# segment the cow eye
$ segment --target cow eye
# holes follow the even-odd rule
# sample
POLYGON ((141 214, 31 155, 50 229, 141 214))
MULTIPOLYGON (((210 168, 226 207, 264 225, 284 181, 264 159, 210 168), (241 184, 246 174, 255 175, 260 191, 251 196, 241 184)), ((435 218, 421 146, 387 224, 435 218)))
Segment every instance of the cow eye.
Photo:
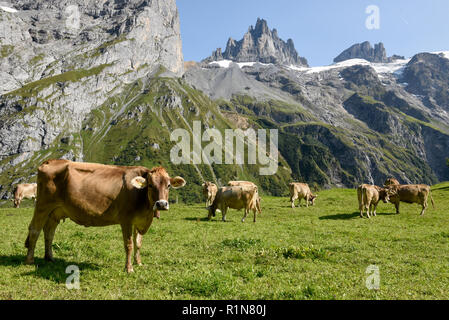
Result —
POLYGON ((167 187, 169 190, 171 188, 171 184, 170 183, 167 187))

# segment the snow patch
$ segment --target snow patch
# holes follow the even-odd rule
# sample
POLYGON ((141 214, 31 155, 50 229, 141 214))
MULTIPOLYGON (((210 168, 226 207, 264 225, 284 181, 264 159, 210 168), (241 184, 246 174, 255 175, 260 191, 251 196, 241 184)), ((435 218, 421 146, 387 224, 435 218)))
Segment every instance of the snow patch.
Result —
POLYGON ((432 54, 435 54, 442 55, 447 59, 449 59, 449 51, 442 51, 438 52, 432 52, 432 54))
POLYGON ((222 60, 220 61, 214 61, 209 63, 209 65, 217 65, 221 68, 229 68, 230 66, 233 62, 234 61, 228 60, 222 60))
MULTIPOLYGON (((209 63, 209 65, 217 65, 221 68, 229 68, 234 62, 230 60, 221 60, 219 61, 214 61, 209 63)), ((258 62, 238 62, 240 63, 236 63, 241 69, 245 67, 252 67, 256 64, 259 64, 264 66, 268 66, 270 64, 266 64, 258 62)))
POLYGON ((411 59, 397 60, 391 63, 370 63, 369 61, 362 59, 350 59, 345 61, 344 61, 327 66, 311 67, 311 68, 292 66, 294 65, 289 66, 288 68, 294 71, 304 72, 310 74, 319 73, 329 71, 335 69, 341 69, 350 67, 358 65, 365 66, 369 66, 373 68, 378 74, 384 74, 389 73, 400 74, 411 59))
POLYGON ((4 6, 0 6, 0 10, 1 8, 2 10, 10 13, 14 13, 19 12, 15 9, 10 7, 4 6))

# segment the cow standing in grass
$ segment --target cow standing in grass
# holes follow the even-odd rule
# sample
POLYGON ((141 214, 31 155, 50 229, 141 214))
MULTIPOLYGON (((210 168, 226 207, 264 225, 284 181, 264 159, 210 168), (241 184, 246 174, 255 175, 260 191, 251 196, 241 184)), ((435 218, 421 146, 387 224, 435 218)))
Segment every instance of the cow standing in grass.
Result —
POLYGON ((183 187, 186 183, 184 179, 180 177, 171 178, 164 168, 160 167, 150 170, 144 167, 125 167, 88 163, 78 163, 66 160, 50 160, 42 164, 38 170, 38 195, 33 218, 29 226, 29 232, 24 246, 28 249, 26 260, 27 265, 34 263, 34 252, 37 240, 42 229, 44 230, 45 244, 45 260, 53 261, 52 243, 57 226, 62 219, 68 218, 78 224, 88 227, 99 227, 120 224, 122 231, 126 256, 125 268, 127 272, 134 272, 131 260, 133 248, 135 262, 141 266, 140 250, 142 245, 142 237, 149 230, 154 217, 159 217, 159 212, 169 210, 169 190, 183 187))
POLYGON ((385 203, 389 202, 389 198, 387 190, 383 188, 374 185, 362 184, 357 189, 358 198, 359 204, 359 209, 361 218, 363 218, 365 209, 366 210, 368 219, 370 216, 377 216, 377 206, 381 199, 385 203))
POLYGON ((203 194, 206 199, 206 208, 210 206, 213 202, 218 191, 218 188, 214 183, 210 182, 205 182, 202 186, 202 188, 203 194))
MULTIPOLYGON (((228 184, 228 186, 251 186, 256 188, 258 193, 258 187, 255 183, 247 181, 229 181, 228 184)), ((256 205, 258 213, 260 214, 262 213, 261 208, 261 202, 260 195, 258 194, 256 202, 256 205)))
POLYGON ((244 209, 245 211, 242 221, 243 223, 251 209, 254 213, 254 224, 256 221, 257 209, 258 189, 252 186, 235 186, 233 187, 223 187, 218 190, 217 194, 213 203, 209 208, 209 213, 208 218, 209 220, 216 215, 216 211, 219 210, 222 212, 222 221, 226 223, 226 216, 228 208, 239 210, 244 209))
POLYGON ((37 190, 37 186, 36 182, 31 184, 21 184, 17 185, 14 191, 14 196, 13 200, 15 208, 19 208, 21 202, 24 198, 29 199, 33 199, 36 201, 37 190))
POLYGON ((295 201, 299 198, 299 202, 298 206, 300 207, 302 199, 305 199, 306 203, 306 207, 309 207, 309 203, 313 206, 315 205, 315 201, 317 197, 317 195, 313 195, 308 184, 304 183, 290 183, 289 187, 290 195, 290 199, 292 208, 295 208, 295 201))
POLYGON ((435 210, 435 204, 433 198, 431 194, 431 189, 429 185, 391 185, 387 187, 387 191, 390 199, 390 202, 394 204, 396 209, 396 213, 400 215, 400 202, 410 203, 416 203, 422 206, 421 216, 423 216, 428 206, 428 197, 430 196, 432 204, 435 210))

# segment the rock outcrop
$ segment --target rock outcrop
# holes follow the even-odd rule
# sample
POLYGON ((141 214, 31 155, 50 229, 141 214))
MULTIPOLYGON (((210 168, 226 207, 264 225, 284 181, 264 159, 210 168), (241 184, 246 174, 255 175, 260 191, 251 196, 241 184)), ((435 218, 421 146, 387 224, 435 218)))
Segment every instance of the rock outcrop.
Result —
POLYGON ((262 19, 258 19, 255 27, 251 26, 248 31, 244 36, 242 40, 238 41, 230 38, 227 43, 226 49, 223 53, 221 47, 212 53, 211 57, 204 60, 207 62, 225 60, 230 60, 236 62, 256 62, 277 64, 303 66, 307 66, 308 64, 306 59, 299 56, 294 45, 293 40, 289 39, 286 42, 279 37, 276 29, 270 30, 266 20, 262 19))
POLYGON ((387 57, 386 50, 382 42, 375 44, 374 49, 368 41, 367 41, 362 43, 354 45, 342 52, 339 56, 334 59, 335 64, 336 63, 351 59, 364 59, 370 62, 377 63, 387 63, 392 62, 399 59, 404 59, 404 57, 399 56, 395 55, 391 57, 387 57))

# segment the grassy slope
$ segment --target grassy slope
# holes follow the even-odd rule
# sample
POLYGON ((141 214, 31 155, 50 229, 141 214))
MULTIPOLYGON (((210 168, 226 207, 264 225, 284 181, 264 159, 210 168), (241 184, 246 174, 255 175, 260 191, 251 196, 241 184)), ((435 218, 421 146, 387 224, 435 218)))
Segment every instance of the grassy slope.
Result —
POLYGON ((447 249, 449 221, 449 183, 434 186, 433 193, 438 210, 429 209, 425 217, 419 217, 419 208, 415 205, 403 205, 401 215, 396 216, 392 205, 380 204, 378 217, 368 220, 358 218, 355 190, 331 190, 321 192, 316 207, 290 209, 287 198, 263 198, 263 213, 257 224, 239 222, 243 213, 230 210, 228 223, 203 221, 206 213, 201 205, 174 205, 169 213, 163 214, 162 219, 154 223, 144 240, 143 260, 146 265, 131 275, 123 273, 124 259, 120 227, 86 229, 67 220, 57 230, 54 245, 56 263, 50 264, 43 262, 43 236, 39 239, 36 255, 37 266, 23 266, 25 250, 23 246, 28 224, 32 216, 32 208, 15 210, 6 207, 9 203, 0 207, 0 229, 3 233, 0 250, 0 299, 242 299, 446 299, 449 295, 449 258, 447 249), (73 263, 81 268, 81 290, 68 291, 65 286, 65 268, 73 263), (380 291, 370 291, 365 288, 366 268, 373 263, 379 267, 381 278, 380 291))

